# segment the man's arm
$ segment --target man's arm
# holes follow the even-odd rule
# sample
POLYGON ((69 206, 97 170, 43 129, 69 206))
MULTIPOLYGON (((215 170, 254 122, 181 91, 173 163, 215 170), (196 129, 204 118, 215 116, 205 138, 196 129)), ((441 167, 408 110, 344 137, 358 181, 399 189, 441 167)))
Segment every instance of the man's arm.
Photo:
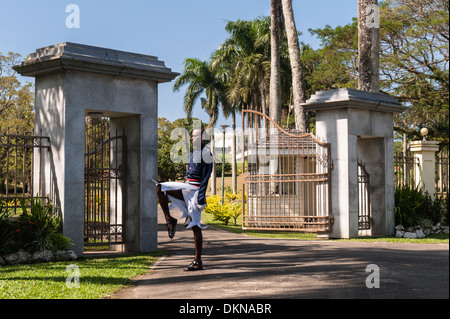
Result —
POLYGON ((200 183, 199 191, 198 196, 198 204, 201 205, 205 205, 206 203, 206 191, 211 173, 212 171, 212 163, 208 163, 202 162, 202 177, 200 183))

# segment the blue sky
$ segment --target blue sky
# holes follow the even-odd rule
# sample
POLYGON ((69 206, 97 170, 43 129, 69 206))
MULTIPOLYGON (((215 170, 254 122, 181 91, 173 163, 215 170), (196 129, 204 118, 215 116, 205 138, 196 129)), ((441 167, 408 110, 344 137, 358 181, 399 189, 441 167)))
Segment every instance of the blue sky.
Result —
MULTIPOLYGON (((67 41, 156 56, 175 72, 182 72, 184 59, 191 58, 208 59, 213 51, 225 40, 227 34, 224 28, 227 21, 252 19, 270 14, 270 0, 130 0, 124 1, 102 0, 0 0, 0 51, 4 54, 10 51, 19 53, 24 57, 38 48, 67 41), (80 28, 66 28, 66 6, 70 4, 77 4, 80 10, 80 28)), ((323 27, 327 24, 334 26, 348 24, 357 14, 357 0, 292 0, 297 28, 303 33, 300 40, 317 48, 320 42, 310 36, 307 29, 323 27)), ((183 105, 184 87, 178 92, 172 92, 172 82, 159 85, 159 117, 165 117, 171 121, 184 116, 183 105)), ((192 115, 208 123, 208 117, 197 104, 192 115)), ((230 124, 230 120, 220 118, 217 124, 230 124)), ((34 78, 20 78, 32 82, 34 78)))

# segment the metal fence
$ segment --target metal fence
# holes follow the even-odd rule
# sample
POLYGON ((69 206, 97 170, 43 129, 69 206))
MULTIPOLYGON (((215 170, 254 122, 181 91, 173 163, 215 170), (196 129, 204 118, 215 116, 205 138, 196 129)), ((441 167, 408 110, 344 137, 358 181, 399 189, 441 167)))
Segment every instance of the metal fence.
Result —
POLYGON ((419 162, 412 152, 408 151, 409 152, 401 152, 395 153, 394 158, 394 169, 395 187, 398 188, 407 185, 415 185, 415 181, 416 177, 415 174, 416 170, 416 166, 419 165, 419 162))
POLYGON ((48 195, 42 193, 42 179, 41 164, 44 151, 50 151, 50 137, 42 136, 42 132, 38 136, 28 132, 18 133, 20 132, 11 133, 8 129, 5 133, 0 131, 0 197, 2 200, 2 205, 6 205, 13 215, 17 215, 18 211, 21 207, 21 201, 23 200, 27 208, 31 205, 31 200, 37 196, 49 200, 48 195))
POLYGON ((435 183, 436 192, 435 194, 441 197, 448 196, 449 188, 449 151, 442 151, 436 155, 436 170, 435 177, 436 185, 435 183))
MULTIPOLYGON (((419 164, 419 160, 409 151, 405 153, 401 152, 395 153, 394 160, 395 186, 397 188, 407 185, 415 185, 416 179, 421 177, 415 176, 416 169, 419 164)), ((435 192, 436 196, 447 196, 449 191, 449 155, 448 151, 442 151, 436 154, 435 179, 435 192)))
POLYGON ((358 203, 359 201, 358 210, 358 226, 359 230, 367 230, 371 228, 371 214, 370 191, 370 176, 366 170, 365 166, 362 163, 358 162, 358 203))

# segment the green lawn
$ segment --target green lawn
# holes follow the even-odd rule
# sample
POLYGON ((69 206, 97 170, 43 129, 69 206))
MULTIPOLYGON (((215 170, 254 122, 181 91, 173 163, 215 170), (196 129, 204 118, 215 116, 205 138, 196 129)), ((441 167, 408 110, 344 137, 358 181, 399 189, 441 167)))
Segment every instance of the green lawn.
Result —
POLYGON ((119 255, 97 258, 84 258, 71 262, 60 262, 14 265, 0 266, 0 299, 96 299, 106 297, 131 283, 130 279, 149 272, 151 266, 163 253, 158 251, 157 253, 147 254, 119 255), (72 270, 66 271, 66 266, 75 265, 79 268, 79 287, 74 287, 75 281, 70 276, 76 273, 72 270), (69 276, 69 283, 70 289, 65 282, 69 276))
MULTIPOLYGON (((337 241, 348 241, 371 242, 381 242, 404 243, 420 243, 424 244, 443 243, 449 243, 449 234, 434 234, 421 239, 398 238, 393 236, 379 237, 365 237, 346 239, 330 239, 337 241)), ((316 240, 318 239, 315 233, 310 233, 292 232, 288 231, 284 232, 280 231, 268 231, 248 230, 244 233, 250 236, 272 238, 298 239, 305 240, 316 240)), ((225 225, 222 223, 214 220, 212 215, 207 213, 202 213, 202 221, 206 224, 225 230, 241 234, 245 232, 242 229, 242 215, 237 220, 237 224, 233 226, 233 222, 231 219, 229 225, 225 225)))

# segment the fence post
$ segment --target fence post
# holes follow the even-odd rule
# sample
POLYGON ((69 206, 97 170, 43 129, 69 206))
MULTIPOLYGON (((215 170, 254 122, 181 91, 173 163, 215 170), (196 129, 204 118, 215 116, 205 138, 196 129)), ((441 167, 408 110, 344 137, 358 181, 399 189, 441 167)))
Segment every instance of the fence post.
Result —
POLYGON ((419 165, 415 165, 415 180, 416 186, 424 187, 424 191, 428 193, 431 197, 434 197, 435 191, 435 153, 439 151, 439 142, 435 141, 429 141, 424 138, 423 140, 415 141, 410 142, 410 150, 414 153, 414 157, 418 158, 419 165))

